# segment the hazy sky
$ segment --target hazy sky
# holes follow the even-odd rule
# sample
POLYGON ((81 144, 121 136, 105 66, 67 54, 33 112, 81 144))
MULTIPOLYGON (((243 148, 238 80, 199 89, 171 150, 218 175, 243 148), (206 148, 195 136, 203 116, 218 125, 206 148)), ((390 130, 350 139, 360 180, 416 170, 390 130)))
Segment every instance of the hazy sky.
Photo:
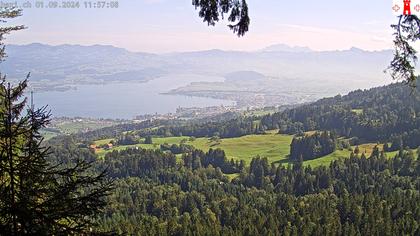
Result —
MULTIPOLYGON (((213 49, 238 50, 256 50, 272 44, 283 43, 295 46, 307 46, 316 50, 325 50, 346 49, 354 46, 369 50, 376 50, 392 47, 392 32, 389 25, 396 22, 391 10, 391 0, 353 0, 349 1, 325 0, 316 1, 312 0, 248 0, 251 20, 250 31, 242 38, 236 37, 226 26, 226 22, 221 22, 215 27, 209 27, 198 17, 198 13, 191 4, 191 0, 119 0, 119 9, 84 9, 84 4, 78 9, 26 9, 23 16, 10 23, 24 23, 29 29, 8 36, 8 43, 23 44, 36 42, 52 44, 80 44, 84 45, 105 44, 126 48, 132 51, 159 52, 187 51, 213 49)), ((48 0, 43 1, 48 4, 48 0)))

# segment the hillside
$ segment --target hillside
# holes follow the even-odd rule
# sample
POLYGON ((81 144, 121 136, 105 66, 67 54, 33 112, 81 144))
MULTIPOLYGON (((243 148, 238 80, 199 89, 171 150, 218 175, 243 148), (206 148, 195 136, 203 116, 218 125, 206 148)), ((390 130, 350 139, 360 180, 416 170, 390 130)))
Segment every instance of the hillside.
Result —
MULTIPOLYGON (((371 143, 361 143, 375 132, 380 135, 389 131, 407 144, 406 140, 419 140, 417 135, 407 139, 410 127, 418 128, 418 96, 410 93, 410 89, 400 83, 364 91, 356 91, 344 96, 338 96, 270 115, 242 117, 223 121, 149 121, 137 124, 123 124, 85 133, 52 138, 48 144, 52 146, 52 160, 72 164, 72 158, 76 157, 91 161, 98 172, 106 168, 109 176, 115 181, 115 191, 106 199, 110 203, 97 221, 99 229, 108 232, 112 231, 120 234, 171 235, 187 235, 196 232, 209 232, 213 235, 312 235, 338 234, 349 235, 406 235, 417 235, 419 231, 419 193, 420 149, 412 150, 399 146, 396 151, 392 150, 394 143, 385 151, 386 142, 378 145, 379 138, 371 143), (319 130, 331 130, 322 135, 335 140, 335 151, 327 155, 303 162, 287 159, 294 137, 304 135, 309 142, 319 130), (351 136, 353 131, 339 137, 333 137, 340 124, 345 124, 344 129, 365 125, 366 133, 360 132, 358 139, 351 136), (277 130, 267 130, 273 126, 277 126, 293 135, 279 134, 277 130), (399 112, 411 111, 412 117, 399 116, 399 112), (362 123, 373 116, 378 117, 375 123, 362 123), (389 118, 379 119, 383 113, 389 118)), ((321 143, 314 143, 317 150, 321 143)))
POLYGON ((353 138, 355 142, 359 139, 361 143, 374 142, 391 142, 401 138, 405 145, 415 149, 419 144, 418 136, 420 104, 419 88, 413 89, 403 84, 398 83, 390 85, 366 90, 358 90, 345 95, 322 99, 316 102, 260 117, 242 117, 227 121, 219 122, 215 121, 185 124, 181 123, 159 127, 152 130, 148 129, 138 130, 141 135, 175 136, 184 135, 198 137, 210 137, 216 135, 222 138, 229 138, 252 134, 262 134, 267 130, 280 129, 280 133, 293 134, 299 134, 306 131, 321 130, 334 131, 337 135, 349 138, 353 138))
POLYGON ((264 126, 269 129, 279 128, 283 133, 298 133, 313 130, 328 130, 333 131, 338 134, 349 138, 356 137, 363 141, 385 141, 390 142, 396 139, 402 139, 404 146, 415 148, 420 145, 420 133, 419 129, 420 125, 420 93, 419 86, 414 89, 402 84, 398 83, 387 86, 375 88, 368 90, 359 90, 352 92, 345 96, 337 96, 330 98, 326 98, 313 103, 263 117, 261 121, 264 126))
MULTIPOLYGON (((85 142, 95 142, 98 146, 113 142, 114 147, 108 150, 98 149, 95 153, 103 158, 107 153, 136 147, 149 149, 160 150, 162 144, 175 145, 189 145, 199 150, 222 149, 228 159, 242 160, 249 164, 251 159, 257 156, 266 157, 270 163, 293 163, 298 159, 298 155, 293 158, 288 158, 291 151, 292 139, 304 135, 312 135, 317 131, 330 131, 339 138, 328 144, 336 146, 319 156, 308 156, 303 164, 312 166, 327 165, 332 161, 348 157, 357 149, 367 157, 371 155, 376 146, 389 157, 393 157, 397 151, 406 148, 415 150, 420 146, 419 131, 419 93, 402 84, 394 84, 367 90, 357 90, 346 95, 322 99, 316 102, 272 114, 261 116, 246 116, 224 121, 176 121, 163 121, 146 122, 135 124, 125 124, 76 135, 76 139, 85 142), (138 140, 136 145, 116 144, 118 137, 130 134, 138 140), (147 135, 153 137, 153 144, 144 144, 144 139, 147 135)), ((184 151, 176 154, 185 154, 184 151)))
POLYGON ((393 7, 384 1, 350 1, 150 0, 131 1, 27 0, 29 1, 0 1, 0 236, 316 236, 420 236, 420 68, 417 63, 420 46, 420 0, 393 0, 393 7))

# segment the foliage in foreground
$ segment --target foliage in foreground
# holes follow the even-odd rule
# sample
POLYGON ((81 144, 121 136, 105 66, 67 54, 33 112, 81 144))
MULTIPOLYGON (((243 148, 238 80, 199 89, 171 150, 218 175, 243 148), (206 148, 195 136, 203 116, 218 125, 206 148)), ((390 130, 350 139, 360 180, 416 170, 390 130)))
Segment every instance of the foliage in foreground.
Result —
POLYGON ((45 108, 35 109, 32 104, 25 113, 26 99, 21 98, 27 86, 27 80, 13 86, 3 80, 0 86, 0 231, 1 235, 14 235, 31 234, 42 235, 79 233, 88 231, 93 222, 93 216, 99 213, 101 208, 106 204, 105 197, 111 189, 110 183, 106 178, 105 172, 101 171, 95 174, 90 173, 91 163, 73 157, 67 165, 60 163, 54 164, 48 159, 50 152, 48 147, 43 146, 43 138, 39 131, 48 124, 50 117, 45 108))

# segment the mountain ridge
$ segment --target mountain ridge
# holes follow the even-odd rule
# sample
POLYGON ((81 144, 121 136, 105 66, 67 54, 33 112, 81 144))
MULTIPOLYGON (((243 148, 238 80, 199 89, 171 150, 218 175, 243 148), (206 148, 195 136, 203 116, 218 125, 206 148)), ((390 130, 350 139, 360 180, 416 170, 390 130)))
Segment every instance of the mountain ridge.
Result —
POLYGON ((188 53, 206 53, 235 52, 251 53, 266 52, 287 52, 306 53, 310 52, 314 53, 337 52, 354 51, 372 52, 370 53, 379 52, 386 52, 393 51, 392 49, 370 50, 359 48, 354 46, 348 49, 326 50, 314 50, 309 47, 305 46, 293 46, 286 44, 281 43, 269 45, 261 49, 252 51, 240 50, 230 50, 214 48, 212 49, 207 49, 188 51, 189 50, 183 51, 167 52, 159 53, 140 51, 131 50, 123 47, 116 46, 109 44, 91 44, 87 45, 81 44, 72 44, 68 43, 55 45, 46 43, 34 42, 35 43, 19 44, 6 44, 6 51, 8 47, 40 47, 57 48, 64 47, 87 48, 98 48, 119 49, 119 50, 131 53, 136 53, 154 55, 170 55, 188 53))
MULTIPOLYGON (((212 77, 208 82, 215 82, 229 74, 242 71, 252 71, 274 79, 262 79, 260 83, 253 83, 252 87, 243 84, 240 78, 236 79, 236 83, 228 86, 235 86, 231 91, 244 90, 248 94, 253 91, 258 91, 262 96, 276 94, 285 94, 288 98, 295 97, 296 91, 302 94, 317 94, 312 97, 301 97, 306 101, 336 93, 344 93, 357 88, 365 88, 385 84, 387 80, 383 72, 391 60, 393 55, 391 51, 370 52, 355 48, 343 51, 307 52, 273 51, 226 51, 217 49, 211 50, 162 54, 151 54, 139 52, 132 52, 125 49, 107 45, 96 45, 88 46, 67 44, 51 46, 46 44, 35 43, 24 45, 9 45, 5 48, 9 58, 0 65, 0 70, 7 75, 9 79, 17 80, 22 78, 31 71, 31 85, 39 91, 56 90, 64 91, 66 87, 72 87, 85 84, 96 84, 125 81, 136 82, 146 82, 163 76, 168 77, 183 75, 189 75, 196 76, 197 80, 192 82, 201 82, 200 77, 205 76, 212 77)), ((231 96, 225 93, 216 96, 222 97, 231 96)), ((216 91, 210 91, 210 96, 214 97, 216 91)), ((197 96, 201 95, 193 91, 190 95, 197 96)), ((243 82, 252 83, 251 81, 244 79, 243 82)))

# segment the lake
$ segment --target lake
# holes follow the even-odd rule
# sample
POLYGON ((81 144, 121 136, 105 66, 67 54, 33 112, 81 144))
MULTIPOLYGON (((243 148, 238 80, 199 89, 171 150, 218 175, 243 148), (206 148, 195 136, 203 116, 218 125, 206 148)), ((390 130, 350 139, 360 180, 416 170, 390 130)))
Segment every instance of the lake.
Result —
POLYGON ((79 85, 76 90, 70 90, 62 92, 56 91, 34 93, 34 99, 36 106, 48 105, 52 112, 53 116, 58 117, 62 116, 73 117, 78 116, 82 117, 101 118, 113 118, 132 119, 137 115, 158 113, 162 114, 175 112, 177 107, 202 107, 222 105, 232 105, 234 102, 224 100, 173 95, 167 95, 161 94, 173 89, 186 85, 192 82, 204 81, 215 82, 224 80, 220 77, 213 77, 190 75, 178 75, 158 78, 145 83, 109 83, 101 85, 79 85))

